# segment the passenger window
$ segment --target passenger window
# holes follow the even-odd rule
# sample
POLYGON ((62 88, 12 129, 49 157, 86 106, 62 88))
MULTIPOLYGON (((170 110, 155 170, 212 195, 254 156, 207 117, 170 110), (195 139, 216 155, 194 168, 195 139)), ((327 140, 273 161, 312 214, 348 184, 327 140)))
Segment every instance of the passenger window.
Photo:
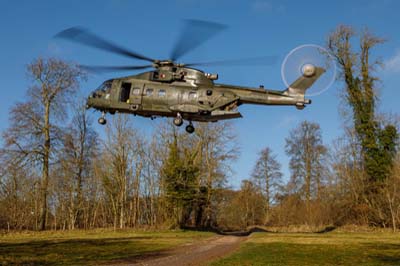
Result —
POLYGON ((134 87, 133 90, 132 94, 133 92, 133 95, 139 95, 140 93, 140 88, 134 87))
POLYGON ((146 94, 147 96, 151 96, 153 93, 153 89, 152 88, 148 88, 147 90, 146 88, 146 94))
POLYGON ((197 97, 197 93, 195 92, 190 92, 189 95, 189 99, 191 100, 196 98, 197 97))
POLYGON ((166 95, 166 91, 164 89, 160 89, 158 93, 159 97, 164 97, 166 95))

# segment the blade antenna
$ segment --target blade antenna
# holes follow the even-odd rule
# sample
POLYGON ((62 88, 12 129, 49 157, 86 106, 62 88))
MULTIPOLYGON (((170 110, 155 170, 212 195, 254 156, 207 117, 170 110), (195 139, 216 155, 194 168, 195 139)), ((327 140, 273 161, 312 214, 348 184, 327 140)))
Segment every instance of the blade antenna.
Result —
POLYGON ((177 41, 171 52, 170 58, 174 62, 188 52, 194 49, 202 44, 206 41, 214 36, 218 33, 227 28, 227 26, 222 24, 212 22, 197 20, 185 20, 185 24, 177 41))
POLYGON ((86 45, 87 46, 114 53, 128 57, 151 62, 154 62, 155 60, 137 53, 121 47, 94 34, 83 28, 79 27, 73 27, 65 30, 55 35, 55 37, 86 45))

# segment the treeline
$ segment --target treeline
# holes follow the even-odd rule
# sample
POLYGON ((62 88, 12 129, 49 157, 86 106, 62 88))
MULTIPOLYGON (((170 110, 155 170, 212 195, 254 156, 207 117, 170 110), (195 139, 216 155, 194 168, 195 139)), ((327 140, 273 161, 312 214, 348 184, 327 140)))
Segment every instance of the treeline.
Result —
MULTIPOLYGON (((216 192, 225 187, 229 174, 231 161, 237 156, 237 146, 233 135, 225 132, 234 132, 229 124, 198 124, 196 130, 196 134, 179 133, 171 123, 161 123, 153 136, 147 137, 134 128, 130 115, 115 115, 105 129, 105 138, 101 139, 93 129, 84 108, 79 108, 70 124, 60 132, 59 143, 52 148, 52 155, 49 160, 49 175, 47 191, 47 209, 44 229, 63 229, 111 227, 117 228, 136 227, 172 228, 188 226, 203 228, 215 225, 216 192)), ((3 172, 1 182, 0 215, 0 224, 2 229, 41 229, 41 193, 43 189, 42 162, 33 158, 21 165, 19 149, 12 144, 2 156, 3 172), (12 146, 19 150, 11 150, 12 146)))
POLYGON ((373 75, 377 63, 371 60, 370 50, 383 41, 366 31, 357 35, 353 28, 341 26, 329 35, 327 46, 339 65, 343 87, 343 106, 346 111, 343 135, 328 146, 323 142, 321 127, 316 123, 304 120, 287 134, 285 150, 290 159, 290 177, 283 178, 280 164, 272 150, 267 147, 261 149, 251 177, 243 181, 239 190, 230 189, 227 182, 240 149, 230 122, 198 123, 194 134, 183 133, 168 122, 161 122, 149 137, 134 126, 134 121, 129 116, 116 114, 104 130, 104 138, 95 131, 82 103, 75 96, 80 83, 87 76, 77 67, 57 59, 37 59, 27 67, 32 86, 28 88, 26 100, 15 105, 10 112, 9 126, 3 133, 3 142, 0 152, 0 229, 28 229, 32 230, 112 227, 117 228, 176 228, 180 227, 217 228, 228 230, 242 229, 252 225, 283 226, 299 225, 318 226, 353 224, 398 228, 400 221, 400 159, 397 147, 398 135, 396 122, 376 113, 377 90, 378 78, 373 75), (351 47, 358 39, 360 51, 351 47))

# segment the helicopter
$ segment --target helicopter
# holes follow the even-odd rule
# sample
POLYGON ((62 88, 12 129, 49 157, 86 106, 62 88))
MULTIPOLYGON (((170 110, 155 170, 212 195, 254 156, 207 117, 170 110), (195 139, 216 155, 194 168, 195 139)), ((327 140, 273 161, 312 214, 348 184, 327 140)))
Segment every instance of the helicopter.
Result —
MULTIPOLYGON (((106 124, 106 114, 125 113, 146 117, 153 119, 157 117, 172 117, 174 126, 183 126, 184 120, 189 121, 185 128, 189 134, 195 131, 193 121, 204 122, 212 122, 243 117, 237 108, 244 104, 271 105, 281 105, 294 106, 298 109, 302 109, 312 101, 305 98, 305 93, 324 72, 324 68, 308 63, 301 66, 301 75, 284 90, 276 90, 266 89, 262 86, 258 87, 248 87, 214 83, 218 78, 218 74, 205 72, 192 67, 202 65, 229 65, 241 62, 237 60, 218 61, 206 63, 190 63, 186 64, 176 62, 180 57, 226 27, 217 23, 194 20, 190 20, 177 43, 173 49, 170 58, 166 60, 157 60, 126 49, 96 35, 83 28, 77 27, 70 28, 58 33, 56 37, 79 43, 88 46, 107 51, 139 60, 150 62, 150 64, 129 66, 82 66, 82 68, 92 71, 132 71, 152 68, 152 70, 138 74, 115 78, 107 80, 89 95, 87 101, 87 109, 92 108, 99 110, 102 114, 98 121, 102 125, 106 124)), ((266 61, 272 61, 271 58, 265 58, 266 61)))

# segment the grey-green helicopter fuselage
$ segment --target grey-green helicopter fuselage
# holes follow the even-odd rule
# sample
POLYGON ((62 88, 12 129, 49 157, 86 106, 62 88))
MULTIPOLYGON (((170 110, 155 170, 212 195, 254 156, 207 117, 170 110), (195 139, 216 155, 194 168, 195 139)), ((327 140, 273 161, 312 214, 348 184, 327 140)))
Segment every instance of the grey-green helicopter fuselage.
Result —
MULTIPOLYGON (((300 77, 288 88, 282 91, 264 89, 263 87, 255 88, 213 83, 219 77, 215 74, 209 74, 199 70, 187 67, 181 67, 171 63, 171 65, 158 67, 156 70, 106 81, 95 91, 90 94, 87 103, 87 108, 94 108, 103 112, 103 114, 119 112, 154 118, 158 116, 165 117, 175 117, 174 124, 182 125, 182 119, 193 121, 214 122, 221 120, 241 117, 237 107, 243 104, 278 105, 292 105, 301 110, 312 101, 305 99, 305 90, 311 86, 324 72, 324 68, 314 67, 310 73, 305 73, 300 77)), ((98 120, 101 124, 105 123, 105 120, 98 120)))

